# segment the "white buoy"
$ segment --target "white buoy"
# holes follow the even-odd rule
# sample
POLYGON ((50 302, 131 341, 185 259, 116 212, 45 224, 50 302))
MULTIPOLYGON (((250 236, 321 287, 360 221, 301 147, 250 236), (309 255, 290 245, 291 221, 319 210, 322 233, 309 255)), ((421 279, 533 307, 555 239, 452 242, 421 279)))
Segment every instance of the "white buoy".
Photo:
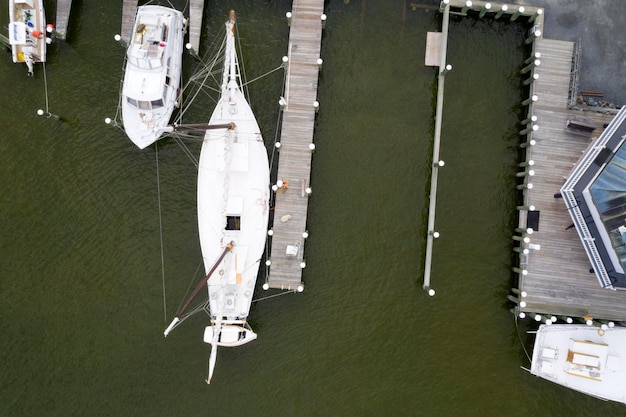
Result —
POLYGON ((428 295, 432 297, 433 296, 435 295, 435 290, 433 289, 429 289, 428 291, 428 295))
POLYGON ((119 42, 120 40, 121 42, 121 36, 118 34, 117 33, 114 37, 115 41, 119 42))
POLYGON ((112 120, 110 119, 112 118, 107 118, 109 117, 105 118, 105 122, 106 124, 110 124, 112 120))

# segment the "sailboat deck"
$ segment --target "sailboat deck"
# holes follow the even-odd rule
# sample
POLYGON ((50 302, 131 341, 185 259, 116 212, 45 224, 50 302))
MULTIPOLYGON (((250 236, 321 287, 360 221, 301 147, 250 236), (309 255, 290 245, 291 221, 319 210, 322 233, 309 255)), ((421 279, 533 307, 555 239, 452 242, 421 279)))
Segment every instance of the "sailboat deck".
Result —
POLYGON ((268 283, 271 288, 294 290, 302 285, 302 271, 304 259, 304 249, 308 204, 312 151, 309 146, 313 143, 313 138, 316 109, 314 104, 316 100, 319 68, 317 62, 320 56, 322 28, 323 0, 294 0, 293 5, 288 51, 288 65, 285 86, 285 99, 287 103, 283 113, 277 180, 283 181, 286 186, 278 189, 275 196, 274 217, 269 258, 271 262, 268 275, 268 283))

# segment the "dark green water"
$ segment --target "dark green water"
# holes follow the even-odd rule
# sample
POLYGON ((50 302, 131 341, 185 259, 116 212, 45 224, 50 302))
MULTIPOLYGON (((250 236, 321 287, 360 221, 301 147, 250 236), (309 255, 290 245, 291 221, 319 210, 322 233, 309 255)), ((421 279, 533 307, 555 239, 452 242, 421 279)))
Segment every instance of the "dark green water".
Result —
MULTIPOLYGON (((0 416, 163 416, 204 415, 227 416, 557 416, 626 415, 623 406, 598 401, 533 377, 519 367, 529 365, 505 298, 511 286, 511 231, 514 223, 516 146, 521 92, 518 70, 524 58, 524 28, 486 20, 452 19, 447 57, 455 68, 446 80, 441 156, 447 162, 439 177, 436 225, 441 234, 434 248, 432 285, 438 292, 432 299, 421 290, 424 258, 436 86, 435 69, 424 67, 425 32, 439 30, 440 16, 431 10, 403 11, 401 1, 335 2, 326 3, 328 21, 322 44, 323 67, 319 91, 321 110, 317 120, 308 229, 306 291, 255 303, 250 316, 260 339, 242 348, 220 351, 212 386, 205 383, 209 347, 200 342, 207 317, 197 314, 164 339, 161 333, 177 309, 201 261, 196 224, 195 168, 173 140, 163 140, 158 148, 167 314, 164 310, 155 146, 139 152, 121 131, 102 122, 115 114, 124 50, 112 40, 120 25, 121 2, 75 1, 68 42, 51 47, 47 71, 50 112, 64 117, 64 123, 35 115, 38 108, 45 108, 44 80, 40 65, 33 80, 6 53, 1 61, 0 148, 0 416)), ((204 46, 220 38, 229 8, 236 7, 248 78, 252 79, 276 67, 287 50, 288 28, 283 14, 291 8, 288 0, 272 1, 209 1, 204 46)), ((251 100, 271 152, 283 75, 275 73, 250 86, 251 100)), ((185 118, 191 123, 207 120, 213 107, 202 100, 185 118)), ((188 74, 193 70, 193 59, 186 60, 188 74)), ((6 27, 6 12, 0 21, 6 27)))

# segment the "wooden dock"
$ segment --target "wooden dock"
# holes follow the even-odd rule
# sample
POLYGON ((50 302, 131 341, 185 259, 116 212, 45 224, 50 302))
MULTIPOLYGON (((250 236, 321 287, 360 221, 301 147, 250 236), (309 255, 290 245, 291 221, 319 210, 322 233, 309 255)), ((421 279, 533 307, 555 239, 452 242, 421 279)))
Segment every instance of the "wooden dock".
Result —
POLYGON ((524 312, 549 316, 578 317, 590 316, 596 319, 626 321, 626 292, 606 289, 601 287, 595 274, 590 272, 591 265, 576 230, 570 227, 572 221, 562 198, 558 196, 561 187, 582 154, 601 133, 603 125, 611 120, 612 115, 605 115, 595 112, 584 112, 568 109, 574 47, 574 43, 543 39, 537 39, 534 50, 541 53, 541 64, 532 70, 540 77, 532 84, 531 93, 539 98, 530 108, 531 114, 537 116, 538 130, 532 134, 535 144, 526 148, 526 161, 533 160, 534 175, 525 180, 533 184, 532 189, 524 189, 524 206, 535 206, 534 220, 529 221, 528 211, 520 210, 519 227, 526 228, 532 222, 537 229, 529 235, 530 243, 521 245, 530 253, 520 255, 520 266, 527 274, 519 274, 519 289, 527 293, 524 307, 519 309, 524 312), (597 127, 591 138, 566 131, 567 120, 580 116, 595 121, 597 127))
POLYGON ((311 191, 310 186, 311 161, 314 148, 313 144, 314 122, 317 109, 316 104, 322 29, 323 0, 294 0, 290 26, 287 75, 285 82, 285 97, 286 105, 283 110, 278 169, 273 223, 270 227, 273 234, 269 239, 271 248, 269 258, 271 264, 268 270, 267 283, 270 288, 303 291, 302 270, 305 266, 304 254, 307 224, 308 199, 311 191))
POLYGON ((135 19, 138 0, 123 0, 123 7, 121 28, 120 35, 122 40, 127 44, 130 42, 130 38, 134 23, 134 19, 135 19))
POLYGON ((189 6, 190 7, 189 14, 189 24, 188 28, 189 38, 189 42, 191 45, 193 51, 198 55, 200 42, 205 0, 191 0, 189 6))
POLYGON ((56 37, 63 39, 66 39, 69 21, 69 18, 72 4, 72 0, 57 0, 56 5, 56 12, 55 33, 56 37))

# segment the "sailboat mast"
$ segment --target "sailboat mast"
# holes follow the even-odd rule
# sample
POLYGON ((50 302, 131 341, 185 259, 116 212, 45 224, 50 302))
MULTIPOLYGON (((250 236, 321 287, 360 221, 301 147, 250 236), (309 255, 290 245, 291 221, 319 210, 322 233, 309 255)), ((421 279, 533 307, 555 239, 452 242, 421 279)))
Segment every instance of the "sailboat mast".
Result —
POLYGON ((181 308, 177 313, 176 316, 172 322, 164 332, 164 336, 168 337, 167 336, 169 333, 178 322, 180 322, 180 317, 187 309, 200 291, 206 284, 209 279, 215 271, 220 263, 226 255, 227 253, 231 251, 234 246, 234 242, 232 241, 228 244, 227 244, 222 253, 208 273, 196 287, 187 301, 181 308))

